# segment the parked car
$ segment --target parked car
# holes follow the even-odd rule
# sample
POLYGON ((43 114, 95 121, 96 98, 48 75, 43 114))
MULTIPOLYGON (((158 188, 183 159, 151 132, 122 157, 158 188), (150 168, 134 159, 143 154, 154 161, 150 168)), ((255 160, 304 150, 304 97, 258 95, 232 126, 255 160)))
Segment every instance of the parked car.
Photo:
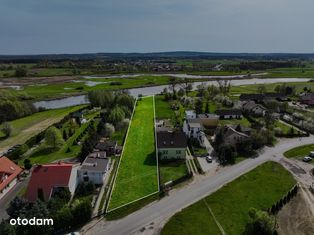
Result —
POLYGON ((309 156, 312 158, 314 158, 314 151, 310 151, 309 156))
POLYGON ((309 162, 313 159, 311 157, 307 156, 303 158, 303 161, 305 162, 309 162))
POLYGON ((212 157, 210 156, 206 156, 206 161, 209 163, 213 162, 212 161, 212 157))

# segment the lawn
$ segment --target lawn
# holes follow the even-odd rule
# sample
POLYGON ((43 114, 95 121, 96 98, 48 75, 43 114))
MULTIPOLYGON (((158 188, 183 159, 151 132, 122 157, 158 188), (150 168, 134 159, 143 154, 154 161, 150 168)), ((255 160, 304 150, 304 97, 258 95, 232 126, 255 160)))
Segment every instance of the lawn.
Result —
POLYGON ((298 158, 303 157, 308 155, 310 151, 314 151, 314 144, 308 144, 310 145, 305 145, 294 148, 289 150, 284 153, 284 156, 288 158, 298 158))
POLYGON ((61 119, 70 113, 82 108, 86 106, 82 105, 80 106, 71 107, 65 108, 52 110, 40 112, 23 118, 12 121, 10 123, 13 129, 12 135, 8 138, 0 142, 0 152, 4 151, 8 148, 12 147, 14 145, 19 144, 23 144, 27 140, 33 136, 39 133, 55 123, 59 122, 61 119))
MULTIPOLYGON (((29 158, 33 164, 39 164, 48 163, 63 159, 66 159, 78 157, 82 147, 81 145, 74 144, 74 140, 80 135, 84 132, 84 130, 91 124, 88 122, 86 123, 81 125, 81 127, 77 128, 74 134, 68 139, 67 139, 65 143, 60 149, 56 150, 52 150, 47 146, 45 142, 44 142, 32 151, 32 153, 28 156, 26 158, 29 158)), ((100 120, 96 120, 94 124, 95 128, 96 128, 100 120)), ((20 165, 22 165, 25 158, 23 158, 19 162, 20 165)), ((80 142, 82 142, 87 135, 84 135, 80 142)), ((93 117, 97 116, 98 114, 99 113, 95 113, 93 117)), ((93 119, 92 117, 90 120, 93 119)))
POLYGON ((146 97, 137 101, 135 110, 126 139, 119 167, 109 205, 109 211, 116 208, 139 199, 153 193, 158 191, 158 180, 156 156, 154 126, 154 112, 153 97, 146 97))
MULTIPOLYGON (((215 216, 227 234, 242 234, 244 230, 245 226, 249 219, 248 212, 251 207, 258 209, 264 210, 270 207, 289 191, 296 182, 291 174, 280 165, 274 162, 267 162, 248 173, 238 178, 225 186, 213 194, 204 199, 212 210, 215 216)), ((162 232, 163 235, 174 234, 221 234, 213 222, 205 204, 201 200, 185 209, 173 216, 165 226, 162 232)))
POLYGON ((173 118, 175 114, 173 110, 171 108, 169 102, 164 100, 164 96, 162 95, 158 95, 156 96, 155 97, 156 115, 156 119, 171 119, 173 118))
POLYGON ((295 128, 285 124, 286 123, 279 122, 281 121, 277 121, 274 123, 275 127, 277 127, 281 129, 283 134, 286 135, 291 134, 291 127, 294 131, 292 132, 295 134, 300 133, 298 132, 300 131, 295 128))
POLYGON ((163 184, 167 182, 176 180, 188 174, 187 167, 185 161, 183 161, 181 162, 162 163, 159 164, 160 183, 163 184))

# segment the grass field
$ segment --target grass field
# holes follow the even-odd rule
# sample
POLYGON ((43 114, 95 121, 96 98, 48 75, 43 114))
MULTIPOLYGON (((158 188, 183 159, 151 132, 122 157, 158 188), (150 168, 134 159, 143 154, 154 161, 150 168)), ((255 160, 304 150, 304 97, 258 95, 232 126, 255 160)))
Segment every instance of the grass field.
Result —
POLYGON ((288 158, 298 158, 303 157, 308 155, 310 151, 314 151, 314 144, 308 144, 310 145, 305 145, 294 148, 289 150, 284 153, 284 156, 288 158))
POLYGON ((236 125, 240 124, 246 127, 250 127, 251 125, 251 124, 244 116, 242 119, 238 119, 224 120, 219 120, 219 124, 222 125, 236 125))
POLYGON ((160 183, 163 184, 167 182, 176 180, 184 176, 188 173, 187 168, 185 161, 181 162, 177 162, 165 163, 160 163, 159 166, 160 179, 160 183))
POLYGON ((51 110, 41 112, 33 114, 33 115, 12 121, 10 123, 13 129, 12 135, 8 138, 0 142, 0 152, 5 150, 17 144, 22 144, 31 137, 39 133, 55 123, 59 122, 62 118, 68 114, 86 106, 83 105, 79 106, 71 107, 66 108, 51 110))
POLYGON ((109 205, 109 211, 158 191, 158 182, 157 167, 155 147, 154 120, 154 112, 153 97, 146 97, 137 101, 135 111, 132 119, 120 162, 120 163, 109 205))
POLYGON ((216 218, 222 226, 226 234, 241 234, 244 230, 245 226, 249 219, 248 212, 251 207, 258 209, 265 210, 287 193, 295 183, 293 176, 280 165, 274 162, 267 162, 248 173, 238 178, 225 186, 213 194, 190 206, 173 216, 163 229, 162 235, 179 234, 183 235, 188 234, 194 234, 198 235, 205 234, 221 234, 208 211, 204 199, 211 209, 216 218))

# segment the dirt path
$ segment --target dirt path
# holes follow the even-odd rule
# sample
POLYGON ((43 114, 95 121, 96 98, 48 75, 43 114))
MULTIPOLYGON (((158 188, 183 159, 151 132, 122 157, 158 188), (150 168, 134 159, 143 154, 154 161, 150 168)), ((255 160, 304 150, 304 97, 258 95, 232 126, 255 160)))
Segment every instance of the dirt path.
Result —
POLYGON ((290 201, 277 215, 277 221, 279 226, 278 233, 281 235, 314 235, 314 196, 309 190, 307 186, 301 186, 297 196, 290 201))

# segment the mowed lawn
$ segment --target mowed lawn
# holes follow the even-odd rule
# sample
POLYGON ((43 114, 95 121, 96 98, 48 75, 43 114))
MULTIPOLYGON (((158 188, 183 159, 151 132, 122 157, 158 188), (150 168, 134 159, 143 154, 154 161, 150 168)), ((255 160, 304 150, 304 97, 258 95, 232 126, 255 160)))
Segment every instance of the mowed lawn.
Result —
POLYGON ((190 206, 173 216, 163 229, 162 235, 177 234, 185 235, 186 234, 194 234, 198 235, 205 234, 221 234, 214 222, 208 210, 206 204, 210 207, 213 213, 227 234, 242 234, 249 219, 248 212, 251 207, 262 210, 269 208, 290 190, 296 182, 291 174, 280 165, 274 162, 267 162, 248 173, 238 178, 225 186, 213 194, 190 206))
POLYGON ((10 123, 12 127, 12 133, 10 137, 1 141, 0 142, 0 152, 4 151, 9 148, 17 144, 21 144, 25 143, 28 139, 44 130, 50 126, 60 121, 64 117, 70 113, 80 109, 85 106, 83 105, 81 106, 77 106, 59 109, 45 111, 33 114, 33 115, 12 121, 10 123))
POLYGON ((131 122, 129 132, 125 143, 117 176, 110 201, 108 210, 111 210, 131 202, 158 191, 158 181, 156 157, 155 146, 154 121, 154 112, 153 97, 146 97, 138 101, 135 110, 133 118, 131 122))
POLYGON ((310 145, 305 145, 294 148, 289 150, 284 153, 284 156, 288 158, 302 158, 306 156, 308 156, 311 151, 314 151, 314 144, 308 144, 310 145))

